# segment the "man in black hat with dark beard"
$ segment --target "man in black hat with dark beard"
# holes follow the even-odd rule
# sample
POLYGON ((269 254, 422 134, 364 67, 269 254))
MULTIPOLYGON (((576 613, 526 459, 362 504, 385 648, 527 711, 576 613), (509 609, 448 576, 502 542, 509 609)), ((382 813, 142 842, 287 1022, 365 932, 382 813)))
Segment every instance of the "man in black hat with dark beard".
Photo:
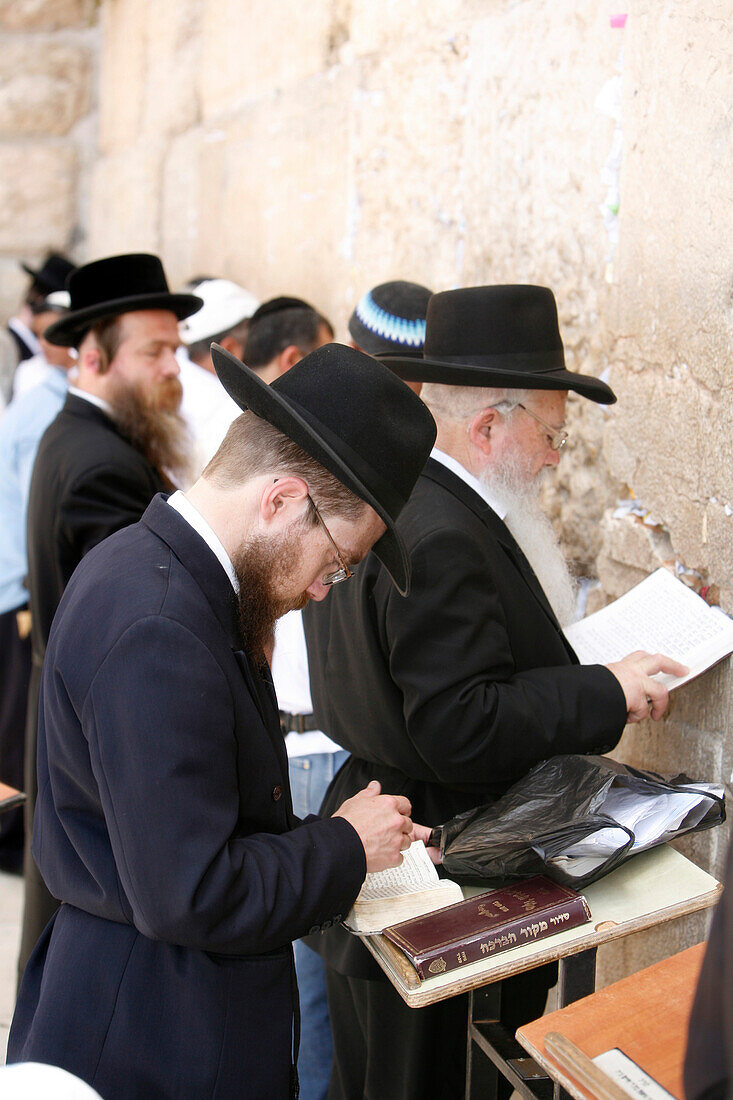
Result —
MULTIPOLYGON (((563 425, 568 389, 605 404, 616 400, 607 384, 566 370, 552 291, 533 285, 460 289, 434 295, 429 302, 423 358, 394 353, 378 356, 406 380, 424 382, 422 396, 438 422, 437 445, 397 526, 413 558, 413 584, 407 599, 394 600, 379 561, 372 555, 361 566, 355 582, 322 607, 307 607, 304 616, 315 718, 352 755, 328 788, 323 813, 372 778, 410 798, 417 819, 437 824, 477 805, 492 801, 540 760, 559 753, 604 753, 615 746, 627 722, 662 716, 668 691, 650 676, 658 671, 680 671, 676 663, 638 653, 610 667, 581 667, 561 628, 569 608, 559 560, 539 520, 525 522, 542 471, 557 464, 566 435, 563 425)), ((335 928, 309 941, 325 959, 335 1055, 329 1098, 453 1098, 462 1095, 466 1047, 465 997, 415 1011, 406 1007, 357 938, 335 928)), ((501 1017, 510 1030, 541 1014, 552 975, 537 971, 504 983, 501 1017)))
MULTIPOLYGON (((170 294, 160 259, 143 253, 105 258, 78 268, 69 279, 71 309, 44 332, 48 343, 78 349, 78 376, 61 410, 41 439, 33 471, 28 502, 28 582, 33 666, 31 676, 26 733, 26 838, 30 839, 35 801, 37 708, 42 664, 51 623, 69 578, 84 555, 110 534, 138 520, 156 492, 172 487, 172 481, 184 471, 190 445, 179 410, 181 394, 175 351, 178 345, 178 321, 197 311, 202 300, 190 294, 170 294)), ((57 905, 40 878, 27 844, 25 864, 26 897, 19 965, 20 976, 29 955, 57 905)))
POLYGON ((429 828, 411 823, 409 802, 368 783, 328 819, 293 816, 286 756, 265 651, 271 644, 275 617, 354 582, 351 572, 372 546, 399 593, 409 590, 409 559, 394 526, 433 444, 436 426, 423 404, 384 365, 343 345, 330 344, 312 353, 271 386, 216 345, 213 360, 226 390, 246 412, 236 420, 202 477, 188 492, 155 497, 140 522, 114 535, 86 556, 66 589, 46 650, 39 722, 39 788, 33 851, 53 893, 64 902, 27 965, 9 1040, 9 1060, 57 1064, 91 1084, 107 1100, 263 1100, 297 1095, 298 1015, 291 940, 340 920, 354 902, 366 873, 396 865, 412 839, 428 840, 429 828))

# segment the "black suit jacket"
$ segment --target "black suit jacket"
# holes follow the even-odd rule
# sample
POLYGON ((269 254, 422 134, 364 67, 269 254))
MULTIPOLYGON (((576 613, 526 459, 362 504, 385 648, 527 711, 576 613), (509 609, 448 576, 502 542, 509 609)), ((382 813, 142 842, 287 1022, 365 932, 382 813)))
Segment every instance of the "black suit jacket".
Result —
POLYGON ((42 437, 34 465, 28 503, 28 585, 32 615, 32 639, 34 660, 42 661, 52 621, 64 590, 75 568, 86 553, 110 534, 139 520, 155 494, 169 487, 163 477, 121 433, 111 418, 93 403, 69 393, 62 409, 42 437))
POLYGON ((8 1048, 11 1059, 50 1062, 75 1072, 109 1099, 284 1097, 289 1094, 295 994, 290 940, 339 919, 351 905, 365 876, 365 855, 357 834, 344 818, 296 820, 289 796, 287 761, 271 679, 261 676, 241 649, 236 598, 225 571, 202 538, 158 496, 139 523, 118 533, 87 554, 66 590, 52 628, 44 665, 39 724, 39 787, 33 853, 54 895, 66 902, 27 967, 8 1048))
MULTIPOLYGON (((505 524, 473 489, 435 460, 429 461, 397 524, 412 559, 411 595, 401 597, 373 554, 360 565, 354 579, 336 587, 323 603, 309 605, 304 614, 314 709, 321 728, 352 754, 328 790, 322 812, 329 812, 375 777, 387 792, 404 794, 411 800, 413 820, 434 826, 473 806, 492 801, 540 760, 559 753, 602 753, 617 743, 626 722, 625 698, 616 678, 603 666, 580 666, 529 564, 505 524)), ((338 929, 322 938, 320 950, 332 966, 351 974, 376 974, 360 945, 338 929)))

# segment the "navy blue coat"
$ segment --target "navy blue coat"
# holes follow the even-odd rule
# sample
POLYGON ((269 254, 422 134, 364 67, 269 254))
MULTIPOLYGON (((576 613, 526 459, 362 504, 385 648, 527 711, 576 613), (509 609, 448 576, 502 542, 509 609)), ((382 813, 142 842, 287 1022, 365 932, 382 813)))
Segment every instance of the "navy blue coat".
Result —
POLYGON ((39 726, 39 789, 32 851, 53 894, 64 902, 27 966, 10 1035, 9 1059, 57 1063, 90 1083, 106 1099, 286 1097, 291 1093, 295 986, 290 941, 339 920, 352 904, 366 872, 364 851, 356 833, 344 819, 294 819, 274 691, 241 649, 236 600, 227 574, 203 540, 161 496, 155 498, 140 522, 108 538, 85 557, 67 588, 51 631, 44 668, 39 726))

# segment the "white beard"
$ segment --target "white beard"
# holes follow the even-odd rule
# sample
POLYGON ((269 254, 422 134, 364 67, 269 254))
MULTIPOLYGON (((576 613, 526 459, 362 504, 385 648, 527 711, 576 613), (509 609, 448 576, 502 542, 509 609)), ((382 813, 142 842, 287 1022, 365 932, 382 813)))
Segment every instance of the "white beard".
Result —
POLYGON ((533 478, 529 476, 518 456, 513 456, 484 469, 478 477, 484 488, 506 508, 505 522, 530 563, 561 625, 565 627, 575 620, 577 597, 576 586, 571 576, 559 545, 559 541, 549 519, 542 510, 539 501, 539 492, 545 471, 533 478))

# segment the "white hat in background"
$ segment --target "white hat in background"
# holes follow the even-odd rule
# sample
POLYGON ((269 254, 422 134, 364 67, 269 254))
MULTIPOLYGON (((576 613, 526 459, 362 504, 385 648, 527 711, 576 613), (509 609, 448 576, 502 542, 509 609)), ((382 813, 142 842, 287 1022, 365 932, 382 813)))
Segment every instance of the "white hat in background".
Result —
POLYGON ((180 323, 178 330, 183 344, 190 345, 225 333, 251 317, 260 303, 250 292, 232 281, 224 279, 209 279, 201 282, 196 286, 195 294, 204 301, 202 308, 196 313, 180 323))
POLYGON ((44 307, 49 310, 61 312, 70 309, 71 301, 69 292, 64 290, 52 292, 46 296, 43 302, 44 307))

